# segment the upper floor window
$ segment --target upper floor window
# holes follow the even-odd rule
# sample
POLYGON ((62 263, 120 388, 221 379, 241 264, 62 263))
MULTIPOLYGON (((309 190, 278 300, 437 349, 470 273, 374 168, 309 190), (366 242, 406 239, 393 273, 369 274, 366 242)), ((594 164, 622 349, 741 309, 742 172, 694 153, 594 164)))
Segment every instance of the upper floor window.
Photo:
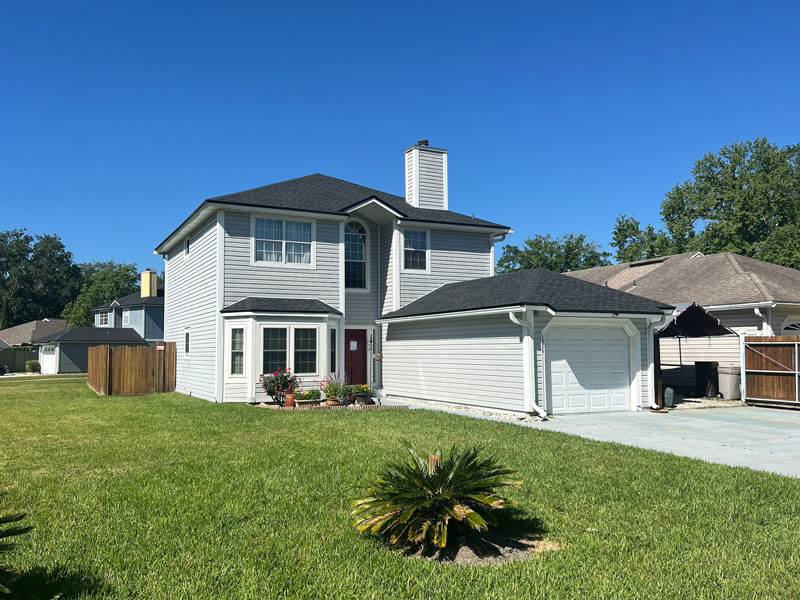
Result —
POLYGON ((367 255, 366 246, 366 230, 360 223, 352 221, 345 225, 345 288, 365 289, 367 280, 366 275, 366 259, 367 255))
POLYGON ((800 335, 800 316, 795 315, 787 316, 783 322, 781 328, 781 334, 786 335, 800 335))
POLYGON ((312 226, 311 222, 281 220, 262 218, 255 218, 255 236, 254 261, 291 264, 312 264, 312 226))
POLYGON ((110 311, 98 311, 98 318, 97 323, 99 327, 105 327, 109 326, 110 322, 110 311))
POLYGON ((428 232, 417 230, 404 230, 404 269, 409 270, 428 271, 428 232))
POLYGON ((130 309, 125 308, 127 309, 123 309, 122 314, 122 323, 124 327, 126 327, 130 325, 130 309))

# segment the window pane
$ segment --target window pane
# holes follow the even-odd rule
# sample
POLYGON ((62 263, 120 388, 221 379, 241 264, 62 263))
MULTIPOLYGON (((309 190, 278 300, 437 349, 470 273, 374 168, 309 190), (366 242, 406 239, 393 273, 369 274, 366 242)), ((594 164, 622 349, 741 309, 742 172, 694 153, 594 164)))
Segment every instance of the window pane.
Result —
POLYGON ((336 352, 337 340, 336 329, 334 328, 330 330, 330 372, 336 372, 337 368, 336 364, 337 358, 336 352))
POLYGON ((362 289, 366 287, 365 266, 366 266, 364 262, 345 261, 345 288, 358 288, 362 289))
POLYGON ((286 242, 286 262, 296 264, 311 264, 311 244, 309 243, 286 242))
POLYGON ((231 375, 243 375, 243 352, 232 352, 231 359, 231 375))
POLYGON ((317 336, 317 329, 303 329, 297 328, 294 332, 295 352, 294 350, 295 373, 300 374, 317 372, 316 364, 317 336))
POLYGON ((417 250, 404 250, 404 269, 422 270, 426 270, 426 252, 417 250))
POLYGON ((414 250, 427 250, 427 232, 408 230, 404 232, 405 243, 404 248, 414 250))
POLYGON ((259 239, 278 240, 283 240, 283 222, 279 220, 256 218, 255 238, 259 239))
POLYGON ((282 262, 282 242, 278 241, 274 241, 256 240, 255 245, 256 261, 278 262, 282 262))
POLYGON ((310 243, 312 240, 312 232, 311 223, 301 222, 285 221, 285 229, 286 233, 285 238, 288 241, 305 242, 310 243))
POLYGON ((285 368, 287 365, 287 333, 286 329, 280 328, 265 328, 263 332, 263 373, 268 374, 274 372, 279 368, 285 368))
POLYGON ((234 351, 243 351, 244 347, 244 332, 243 328, 236 328, 231 330, 231 349, 234 351))
POLYGON ((190 350, 190 334, 189 332, 185 332, 185 345, 184 350, 185 354, 189 354, 190 350))

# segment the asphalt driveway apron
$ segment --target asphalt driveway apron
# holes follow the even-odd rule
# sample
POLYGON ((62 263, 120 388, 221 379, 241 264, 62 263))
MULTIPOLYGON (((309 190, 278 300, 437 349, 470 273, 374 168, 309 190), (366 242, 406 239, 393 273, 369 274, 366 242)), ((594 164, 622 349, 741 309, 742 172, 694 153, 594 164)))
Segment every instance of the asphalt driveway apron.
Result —
POLYGON ((592 439, 657 450, 727 465, 747 467, 800 478, 800 411, 746 407, 673 411, 666 414, 634 412, 595 413, 553 417, 545 423, 530 423, 533 427, 558 431, 592 439))

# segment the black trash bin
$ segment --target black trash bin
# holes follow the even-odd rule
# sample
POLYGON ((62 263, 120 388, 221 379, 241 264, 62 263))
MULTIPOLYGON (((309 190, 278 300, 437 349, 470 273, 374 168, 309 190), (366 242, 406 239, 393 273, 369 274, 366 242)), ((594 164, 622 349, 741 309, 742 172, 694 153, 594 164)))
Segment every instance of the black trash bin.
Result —
POLYGON ((713 397, 717 395, 719 386, 718 366, 718 362, 699 361, 695 363, 696 393, 698 397, 713 397))

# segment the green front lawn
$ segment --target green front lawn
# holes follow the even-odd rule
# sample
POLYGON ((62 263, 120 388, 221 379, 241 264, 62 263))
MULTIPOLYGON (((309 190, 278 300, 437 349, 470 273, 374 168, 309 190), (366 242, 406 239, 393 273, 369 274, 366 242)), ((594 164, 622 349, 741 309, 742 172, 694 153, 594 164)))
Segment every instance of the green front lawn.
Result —
POLYGON ((36 529, 23 539, 11 560, 22 572, 15 585, 20 597, 207 598, 451 598, 796 598, 800 593, 800 481, 511 425, 427 411, 353 411, 281 412, 240 405, 217 405, 175 394, 126 398, 99 398, 81 381, 13 381, 0 382, 0 485, 14 485, 1 512, 26 508, 36 529), (348 505, 384 457, 401 453, 404 438, 420 449, 477 442, 520 471, 527 485, 507 492, 534 525, 564 548, 520 563, 465 568, 405 558, 353 530, 348 505))

